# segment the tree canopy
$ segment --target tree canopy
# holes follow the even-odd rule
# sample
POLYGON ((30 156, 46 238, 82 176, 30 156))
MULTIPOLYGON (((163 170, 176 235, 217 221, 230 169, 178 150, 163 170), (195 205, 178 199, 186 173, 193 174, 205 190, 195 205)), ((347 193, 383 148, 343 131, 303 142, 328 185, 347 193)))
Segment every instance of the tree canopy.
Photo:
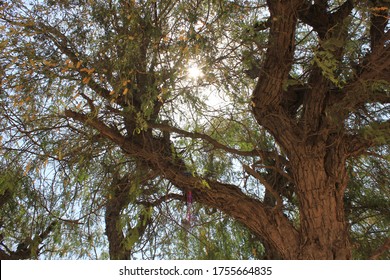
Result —
POLYGON ((60 0, 0 1, 0 259, 188 259, 389 259, 390 237, 390 165, 390 59, 389 2, 384 0, 341 1, 315 0, 258 1, 224 0, 60 0))

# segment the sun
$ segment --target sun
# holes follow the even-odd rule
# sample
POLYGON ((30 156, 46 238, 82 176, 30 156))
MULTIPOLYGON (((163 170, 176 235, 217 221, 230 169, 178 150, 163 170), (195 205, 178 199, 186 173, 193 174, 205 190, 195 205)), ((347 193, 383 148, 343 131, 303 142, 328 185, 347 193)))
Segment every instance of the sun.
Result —
POLYGON ((188 67, 187 70, 187 74, 190 79, 196 80, 203 77, 203 73, 201 69, 197 63, 193 62, 191 62, 188 67))

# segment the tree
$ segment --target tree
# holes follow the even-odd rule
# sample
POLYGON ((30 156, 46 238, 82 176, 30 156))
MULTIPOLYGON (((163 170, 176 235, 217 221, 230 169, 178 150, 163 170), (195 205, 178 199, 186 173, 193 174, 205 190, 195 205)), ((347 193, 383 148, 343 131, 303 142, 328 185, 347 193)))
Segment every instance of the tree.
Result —
POLYGON ((7 163, 1 163, 0 180, 1 187, 0 200, 0 211, 1 215, 0 224, 2 230, 0 238, 0 259, 36 259, 42 252, 42 243, 46 241, 48 235, 54 231, 57 223, 55 220, 50 220, 50 217, 45 216, 45 212, 38 206, 41 199, 38 192, 31 186, 31 182, 28 177, 23 175, 23 170, 9 162, 7 163), (12 248, 7 244, 17 244, 16 248, 12 248), (13 216, 8 214, 13 212, 13 216))
POLYGON ((389 233, 388 213, 389 107, 390 58, 388 22, 389 4, 385 1, 308 1, 300 0, 278 1, 152 1, 66 1, 4 1, 1 7, 1 64, 2 150, 4 157, 20 160, 25 172, 36 178, 45 178, 62 187, 52 191, 64 201, 61 206, 54 203, 57 213, 48 208, 51 217, 74 222, 86 219, 83 234, 91 248, 104 241, 95 240, 92 232, 101 225, 103 214, 111 258, 127 259, 142 242, 153 240, 162 221, 163 209, 188 200, 189 193, 196 204, 222 213, 249 231, 250 236, 263 244, 266 259, 339 259, 388 257, 389 233), (188 78, 186 71, 192 62, 202 68, 203 78, 188 78), (207 100, 207 96, 220 96, 219 101, 207 100))

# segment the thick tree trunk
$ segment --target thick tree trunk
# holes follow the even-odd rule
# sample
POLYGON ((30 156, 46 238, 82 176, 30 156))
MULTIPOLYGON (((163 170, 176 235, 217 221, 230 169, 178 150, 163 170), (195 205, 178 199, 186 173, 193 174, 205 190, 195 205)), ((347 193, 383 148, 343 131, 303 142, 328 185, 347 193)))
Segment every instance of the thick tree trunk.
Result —
POLYGON ((110 192, 108 195, 105 210, 105 215, 106 233, 109 243, 109 254, 111 260, 131 260, 132 246, 141 239, 150 223, 152 222, 149 213, 143 211, 142 205, 140 208, 139 215, 135 215, 133 218, 137 220, 137 224, 131 228, 128 224, 126 232, 124 232, 124 227, 121 221, 122 217, 122 211, 128 207, 130 203, 133 203, 133 195, 150 179, 154 178, 154 175, 141 172, 138 174, 131 177, 127 175, 121 178, 120 175, 114 172, 110 188, 110 192), (142 178, 138 180, 138 176, 142 178))
POLYGON ((108 239, 109 245, 109 254, 111 260, 129 260, 130 258, 131 250, 125 247, 124 240, 125 242, 125 236, 123 232, 123 228, 121 224, 121 212, 130 202, 130 197, 129 193, 130 189, 130 183, 124 178, 120 179, 114 178, 111 187, 111 193, 107 201, 105 214, 106 234, 108 239))
MULTIPOLYGON (((346 154, 341 133, 333 136, 332 131, 337 131, 338 124, 332 123, 326 114, 326 108, 330 91, 331 83, 322 75, 322 71, 314 66, 311 72, 308 89, 297 105, 292 107, 285 102, 294 95, 293 89, 283 90, 283 84, 288 78, 294 58, 295 32, 297 21, 297 11, 305 12, 318 7, 314 6, 307 6, 305 1, 269 1, 272 22, 269 34, 270 45, 260 73, 258 82, 252 96, 253 113, 259 125, 269 131, 274 137, 279 146, 288 157, 291 167, 291 175, 298 201, 299 213, 299 223, 296 227, 299 233, 299 247, 284 245, 290 251, 285 255, 295 259, 351 259, 351 250, 348 235, 348 229, 344 214, 343 196, 347 183, 347 178, 345 170, 346 154), (298 106, 303 106, 300 114, 297 110, 298 106)), ((327 20, 319 26, 314 27, 321 38, 322 29, 326 30, 325 34, 334 34, 328 31, 333 24, 325 24, 346 17, 352 8, 346 4, 337 13, 329 14, 322 10, 321 15, 327 20)))
POLYGON ((332 167, 338 174, 329 174, 325 165, 323 157, 312 156, 301 156, 293 165, 297 189, 296 191, 299 202, 300 218, 300 231, 301 241, 300 252, 297 252, 297 259, 351 259, 351 250, 349 240, 348 229, 344 214, 343 195, 346 184, 344 162, 334 162, 332 167))

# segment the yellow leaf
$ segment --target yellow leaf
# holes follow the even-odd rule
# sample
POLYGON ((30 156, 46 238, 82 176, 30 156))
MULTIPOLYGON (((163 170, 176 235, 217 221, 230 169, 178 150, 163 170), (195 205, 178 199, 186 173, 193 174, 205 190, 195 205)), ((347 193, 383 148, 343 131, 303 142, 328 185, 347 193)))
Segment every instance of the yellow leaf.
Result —
POLYGON ((14 87, 14 90, 17 91, 21 91, 23 89, 23 85, 18 85, 14 87))
POLYGON ((128 85, 127 84, 131 82, 131 80, 124 80, 122 83, 122 84, 124 87, 128 85))
POLYGON ((85 72, 89 75, 91 75, 95 70, 95 68, 87 69, 89 68, 84 68, 80 69, 80 72, 85 72))
POLYGON ((81 67, 82 63, 82 61, 79 61, 76 65, 76 67, 77 69, 81 67))
POLYGON ((52 61, 44 61, 44 64, 49 67, 55 67, 56 65, 56 63, 52 61))
POLYGON ((43 166, 45 169, 48 163, 49 158, 47 157, 43 164, 43 166))
POLYGON ((24 173, 24 175, 28 175, 27 174, 31 168, 31 161, 29 162, 28 163, 26 166, 24 173))
POLYGON ((29 60, 31 66, 34 68, 35 68, 35 61, 32 59, 29 60))
POLYGON ((123 95, 126 95, 128 92, 128 88, 125 88, 123 92, 123 95))
POLYGON ((82 81, 84 84, 88 84, 91 79, 91 77, 84 77, 82 81))
POLYGON ((381 11, 385 11, 389 9, 388 7, 383 6, 381 7, 375 7, 371 8, 371 10, 380 12, 381 11))
POLYGON ((189 53, 189 49, 188 46, 186 46, 182 49, 182 53, 185 55, 187 55, 189 53))
POLYGON ((67 68, 74 68, 74 64, 73 63, 70 59, 67 59, 65 62, 67 68))

